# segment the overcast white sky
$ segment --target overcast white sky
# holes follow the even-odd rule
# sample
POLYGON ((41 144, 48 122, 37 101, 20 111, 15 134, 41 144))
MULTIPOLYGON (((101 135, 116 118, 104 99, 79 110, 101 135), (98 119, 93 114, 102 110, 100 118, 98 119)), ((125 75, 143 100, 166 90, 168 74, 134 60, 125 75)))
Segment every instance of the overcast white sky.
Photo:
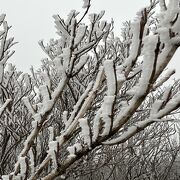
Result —
MULTIPOLYGON (((58 14, 63 17, 67 17, 66 16, 70 10, 75 9, 83 13, 82 5, 84 0, 19 0, 1 0, 0 13, 6 13, 7 17, 8 23, 13 26, 11 30, 11 35, 15 37, 15 40, 19 42, 14 48, 16 52, 12 59, 10 61, 16 64, 17 68, 24 71, 29 71, 30 65, 37 67, 39 67, 41 63, 40 60, 46 56, 42 51, 37 43, 40 39, 44 39, 47 43, 50 38, 56 37, 52 14, 58 14)), ((115 22, 115 30, 116 34, 120 33, 121 29, 121 25, 125 20, 129 20, 134 18, 137 11, 141 8, 148 4, 149 0, 92 0, 91 12, 100 12, 101 10, 105 10, 106 14, 104 18, 109 20, 113 18, 115 22)), ((177 55, 176 55, 175 59, 171 66, 172 67, 177 66, 179 59, 177 55)))

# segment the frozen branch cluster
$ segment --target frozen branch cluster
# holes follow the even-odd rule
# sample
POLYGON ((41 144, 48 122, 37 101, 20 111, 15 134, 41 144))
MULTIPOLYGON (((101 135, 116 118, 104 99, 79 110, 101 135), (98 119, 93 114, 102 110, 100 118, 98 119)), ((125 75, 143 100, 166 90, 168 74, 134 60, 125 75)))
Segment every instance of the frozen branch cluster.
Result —
MULTIPOLYGON (((172 119, 171 113, 175 112, 180 107, 180 95, 178 83, 168 88, 161 89, 164 84, 176 71, 171 70, 162 75, 180 44, 180 22, 179 18, 180 8, 180 4, 179 0, 172 0, 167 6, 165 1, 159 1, 161 11, 156 17, 154 14, 154 9, 158 3, 156 0, 151 1, 150 5, 137 13, 136 19, 132 22, 125 23, 121 38, 115 37, 113 33, 113 21, 109 23, 103 20, 104 10, 98 14, 90 14, 89 19, 90 23, 87 25, 83 22, 88 13, 91 1, 89 0, 84 0, 83 8, 85 8, 84 14, 80 14, 74 10, 69 13, 67 19, 63 19, 58 15, 54 15, 55 25, 59 39, 56 40, 52 39, 46 46, 42 39, 39 44, 48 57, 42 60, 42 67, 36 71, 31 67, 31 75, 23 74, 19 72, 11 65, 5 70, 7 59, 14 53, 8 50, 13 44, 13 39, 6 39, 9 28, 4 20, 4 15, 0 16, 0 22, 4 30, 1 34, 0 65, 0 90, 2 97, 0 107, 0 118, 5 119, 3 126, 11 129, 13 136, 12 142, 15 142, 13 146, 7 145, 4 149, 17 147, 16 158, 13 159, 14 167, 2 172, 1 172, 3 180, 28 179, 34 180, 39 179, 49 180, 66 175, 73 164, 101 145, 114 145, 124 143, 147 128, 158 122, 171 121, 172 119), (22 119, 18 121, 16 117, 20 112, 22 119), (161 95, 153 98, 160 90, 162 91, 161 95), (14 130, 19 122, 18 131, 14 130)), ((5 136, 10 130, 8 129, 3 132, 5 136)))

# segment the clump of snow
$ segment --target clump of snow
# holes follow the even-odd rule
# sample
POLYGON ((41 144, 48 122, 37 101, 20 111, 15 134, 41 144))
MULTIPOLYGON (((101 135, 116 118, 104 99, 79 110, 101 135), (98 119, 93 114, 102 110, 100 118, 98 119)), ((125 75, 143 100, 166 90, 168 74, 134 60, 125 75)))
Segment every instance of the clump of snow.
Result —
POLYGON ((100 128, 99 125, 100 127, 100 121, 102 110, 103 109, 99 109, 94 118, 93 123, 93 134, 92 141, 95 142, 98 137, 100 128))
POLYGON ((93 13, 91 14, 89 14, 89 19, 92 24, 96 19, 97 15, 98 14, 93 13))
POLYGON ((41 115, 42 114, 37 113, 33 115, 33 119, 34 118, 36 122, 40 122, 42 118, 41 115))
POLYGON ((150 114, 150 117, 153 118, 157 113, 159 111, 162 104, 162 101, 160 100, 156 100, 152 106, 150 114))
POLYGON ((60 178, 62 179, 66 179, 66 176, 65 175, 61 175, 60 178))
POLYGON ((62 57, 55 57, 54 60, 53 60, 58 73, 58 75, 64 74, 65 72, 64 68, 62 64, 62 57))
POLYGON ((31 147, 29 151, 30 163, 31 173, 34 173, 35 168, 34 167, 35 163, 34 162, 34 156, 32 148, 31 147))
POLYGON ((109 134, 112 124, 112 110, 115 98, 115 96, 106 96, 105 95, 104 100, 102 107, 102 118, 104 122, 104 129, 102 134, 101 135, 101 136, 105 136, 109 134))
POLYGON ((74 42, 75 46, 76 46, 81 42, 85 35, 86 34, 87 26, 86 26, 83 24, 79 26, 77 30, 74 42))
POLYGON ((165 43, 169 42, 170 39, 169 34, 169 28, 165 27, 160 27, 159 29, 158 27, 158 32, 160 35, 160 41, 163 43, 165 43))
POLYGON ((131 25, 131 32, 133 36, 132 37, 132 41, 130 49, 130 53, 129 57, 125 60, 124 66, 126 67, 130 67, 134 59, 136 58, 138 51, 140 41, 139 41, 140 25, 140 17, 138 17, 131 25))
POLYGON ((38 121, 35 120, 31 122, 32 128, 37 128, 38 124, 38 121))
POLYGON ((2 180, 9 180, 9 175, 2 175, 2 180))
POLYGON ((90 4, 90 0, 83 0, 84 2, 83 6, 81 7, 83 8, 87 8, 90 4))
MULTIPOLYGON (((53 15, 53 18, 55 19, 55 23, 57 25, 55 26, 58 31, 58 35, 59 33, 61 35, 63 39, 69 39, 69 34, 65 28, 62 20, 59 16, 60 15, 53 15)), ((42 42, 41 40, 40 44, 42 42)))
POLYGON ((79 124, 81 128, 81 135, 84 140, 84 143, 88 145, 90 148, 91 144, 90 129, 90 127, 89 127, 87 118, 83 118, 79 119, 79 124))
POLYGON ((45 102, 46 104, 49 99, 50 101, 50 94, 49 89, 47 85, 41 85, 39 88, 40 94, 42 95, 43 99, 43 105, 45 102))
POLYGON ((54 128, 52 127, 50 127, 48 128, 49 132, 49 141, 53 141, 54 137, 54 128))
POLYGON ((137 93, 136 91, 136 96, 138 97, 145 93, 147 89, 150 82, 150 79, 152 75, 153 69, 154 71, 155 55, 155 51, 158 41, 158 35, 149 35, 144 38, 144 42, 143 55, 144 53, 143 60, 142 71, 138 86, 139 86, 137 93))
POLYGON ((42 76, 45 84, 50 90, 51 87, 51 81, 47 72, 45 71, 41 73, 42 76))
POLYGON ((1 14, 0 17, 0 22, 4 21, 6 15, 5 14, 1 14))
POLYGON ((68 24, 72 23, 73 19, 80 13, 78 12, 77 11, 73 9, 73 11, 72 9, 68 15, 68 17, 66 21, 65 22, 66 25, 70 25, 68 24))
POLYGON ((156 88, 162 86, 160 85, 164 85, 162 84, 164 83, 177 71, 174 69, 171 69, 167 70, 166 74, 155 84, 153 88, 156 89, 156 88))
POLYGON ((69 47, 65 48, 62 49, 63 52, 61 56, 62 56, 63 60, 63 65, 64 69, 67 69, 70 61, 70 51, 71 51, 69 47))
POLYGON ((27 157, 19 157, 20 167, 20 173, 21 175, 25 175, 27 169, 26 158, 27 157))
POLYGON ((57 151, 58 145, 57 141, 49 141, 49 151, 47 151, 51 154, 53 151, 57 151))
POLYGON ((118 84, 125 81, 126 79, 125 75, 123 70, 125 69, 121 66, 116 66, 116 70, 117 82, 118 84))
POLYGON ((159 0, 160 9, 161 11, 165 11, 166 10, 165 1, 166 0, 159 0))
POLYGON ((62 117, 63 122, 66 126, 68 115, 68 111, 64 111, 62 117))
MULTIPOLYGON (((173 32, 178 33, 180 32, 180 18, 179 15, 175 23, 172 28, 173 32)), ((179 12, 180 14, 180 9, 179 12)))
POLYGON ((80 143, 77 143, 72 146, 67 147, 67 149, 69 153, 68 158, 72 158, 76 157, 76 153, 82 150, 82 147, 80 143))
POLYGON ((87 62, 89 58, 89 56, 87 55, 83 55, 82 57, 81 55, 79 62, 75 65, 74 70, 75 73, 79 71, 87 62))
POLYGON ((104 63, 104 67, 105 73, 107 80, 107 88, 108 86, 107 95, 109 96, 113 96, 115 94, 116 88, 116 82, 114 72, 115 74, 114 67, 114 62, 111 60, 106 60, 104 63))

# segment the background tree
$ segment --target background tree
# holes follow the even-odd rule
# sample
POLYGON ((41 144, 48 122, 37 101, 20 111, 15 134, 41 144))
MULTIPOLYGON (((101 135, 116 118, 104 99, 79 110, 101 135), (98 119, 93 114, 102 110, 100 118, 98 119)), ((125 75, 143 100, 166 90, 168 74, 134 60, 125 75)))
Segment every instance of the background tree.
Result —
POLYGON ((0 84, 0 107, 1 105, 0 112, 0 175, 6 174, 14 170, 14 165, 17 160, 17 156, 23 147, 23 143, 26 137, 30 134, 32 117, 28 111, 21 99, 26 96, 30 96, 31 100, 35 97, 32 95, 36 93, 33 90, 33 82, 28 74, 22 74, 22 72, 18 72, 12 64, 7 64, 7 60, 13 55, 14 51, 10 51, 10 48, 17 42, 14 42, 14 38, 8 38, 8 33, 11 27, 7 23, 5 20, 5 16, 4 14, 0 16, 0 23, 1 27, 0 40, 1 47, 0 52, 1 52, 0 65, 0 75, 1 79, 0 84))

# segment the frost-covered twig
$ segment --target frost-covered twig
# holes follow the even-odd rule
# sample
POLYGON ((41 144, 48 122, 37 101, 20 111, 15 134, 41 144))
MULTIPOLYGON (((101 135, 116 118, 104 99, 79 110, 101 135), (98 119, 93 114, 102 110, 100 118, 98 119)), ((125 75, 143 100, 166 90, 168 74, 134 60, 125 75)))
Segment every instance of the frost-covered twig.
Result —
POLYGON ((0 107, 0 117, 8 105, 12 100, 11 99, 7 99, 5 103, 0 107))

